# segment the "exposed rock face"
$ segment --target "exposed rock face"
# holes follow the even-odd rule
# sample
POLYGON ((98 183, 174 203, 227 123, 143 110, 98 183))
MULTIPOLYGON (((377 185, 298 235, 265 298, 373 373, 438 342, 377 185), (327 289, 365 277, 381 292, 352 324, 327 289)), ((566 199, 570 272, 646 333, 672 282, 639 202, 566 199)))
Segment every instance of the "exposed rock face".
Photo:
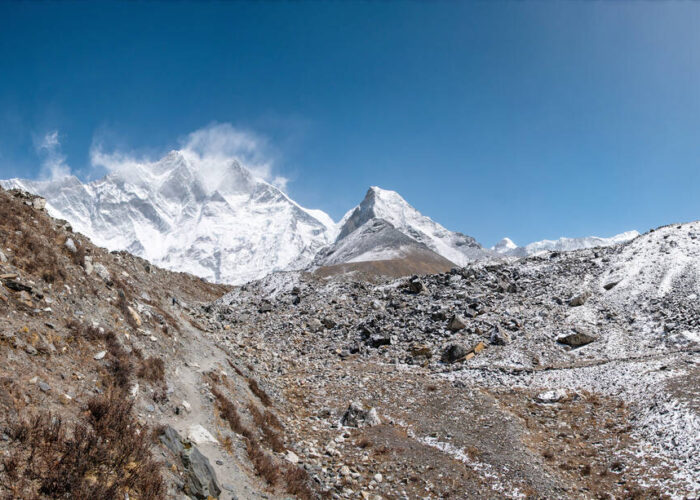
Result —
POLYGON ((185 489, 190 497, 198 499, 206 499, 211 497, 218 498, 222 490, 218 482, 215 472, 207 458, 199 452, 197 448, 189 443, 185 443, 180 435, 175 429, 170 426, 166 426, 159 436, 160 442, 176 456, 180 457, 186 473, 186 479, 185 489))

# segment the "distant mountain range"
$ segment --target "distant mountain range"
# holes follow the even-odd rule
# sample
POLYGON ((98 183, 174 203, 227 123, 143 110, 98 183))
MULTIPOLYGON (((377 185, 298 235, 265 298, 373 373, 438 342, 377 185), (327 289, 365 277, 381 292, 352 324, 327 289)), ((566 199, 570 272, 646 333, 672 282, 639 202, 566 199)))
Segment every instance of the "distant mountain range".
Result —
POLYGON ((109 174, 103 179, 84 184, 74 176, 52 181, 38 181, 15 179, 0 181, 4 189, 18 188, 46 197, 48 210, 52 216, 67 220, 74 228, 108 250, 125 250, 171 270, 189 272, 212 281, 239 284, 279 271, 309 269, 343 272, 357 270, 395 275, 416 272, 437 272, 477 260, 498 257, 521 257, 552 250, 564 251, 619 243, 638 236, 635 230, 610 238, 594 237, 535 242, 520 248, 507 238, 488 250, 470 236, 450 231, 419 212, 395 192, 371 187, 360 204, 351 210, 337 224, 325 212, 303 208, 275 186, 256 177, 236 160, 230 161, 218 178, 204 177, 196 159, 185 151, 173 151, 157 162, 136 164, 109 174))

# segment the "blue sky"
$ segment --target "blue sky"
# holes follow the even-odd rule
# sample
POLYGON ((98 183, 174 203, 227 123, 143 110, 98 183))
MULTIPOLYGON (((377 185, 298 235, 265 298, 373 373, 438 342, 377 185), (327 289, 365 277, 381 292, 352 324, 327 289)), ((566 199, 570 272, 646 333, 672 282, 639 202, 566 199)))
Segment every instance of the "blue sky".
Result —
POLYGON ((304 206, 326 210, 336 220, 361 199, 369 184, 399 191, 415 207, 452 230, 462 231, 489 245, 506 235, 520 243, 561 236, 610 235, 630 229, 646 230, 665 223, 700 219, 700 4, 688 2, 395 2, 153 3, 0 3, 0 177, 39 177, 56 165, 86 179, 104 174, 104 162, 95 161, 95 151, 153 157, 182 145, 193 132, 218 123, 255 141, 256 153, 272 166, 270 175, 288 178, 287 192, 304 206))

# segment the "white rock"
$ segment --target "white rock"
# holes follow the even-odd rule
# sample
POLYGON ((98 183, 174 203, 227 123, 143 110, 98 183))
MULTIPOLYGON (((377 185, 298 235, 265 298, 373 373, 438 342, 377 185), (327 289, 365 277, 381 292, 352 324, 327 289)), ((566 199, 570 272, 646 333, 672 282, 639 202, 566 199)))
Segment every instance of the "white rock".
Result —
POLYGON ((185 400, 183 400, 182 403, 183 408, 189 413, 191 410, 191 406, 189 402, 185 400))
POLYGON ((380 473, 378 473, 373 476, 374 481, 378 482, 376 483, 381 483, 383 480, 383 475, 380 473))
POLYGON ((3 263, 7 263, 7 259, 8 260, 4 253, 1 250, 0 252, 0 262, 3 263))
POLYGON ((72 238, 68 238, 65 243, 66 248, 72 253, 76 253, 77 252, 77 248, 72 238))
POLYGON ((94 359, 96 360, 100 360, 104 358, 107 353, 108 352, 103 350, 94 355, 94 359))
POLYGON ((210 442, 216 443, 217 441, 212 434, 201 425, 199 424, 195 424, 188 429, 187 436, 189 440, 198 445, 205 443, 210 442))
POLYGON ((564 389, 557 389, 543 392, 538 394, 536 398, 538 402, 545 403, 555 403, 567 397, 567 391, 564 389))
POLYGON ((285 459, 289 462, 293 464, 297 464, 299 462, 299 458, 293 451, 289 450, 288 450, 285 456, 285 459))

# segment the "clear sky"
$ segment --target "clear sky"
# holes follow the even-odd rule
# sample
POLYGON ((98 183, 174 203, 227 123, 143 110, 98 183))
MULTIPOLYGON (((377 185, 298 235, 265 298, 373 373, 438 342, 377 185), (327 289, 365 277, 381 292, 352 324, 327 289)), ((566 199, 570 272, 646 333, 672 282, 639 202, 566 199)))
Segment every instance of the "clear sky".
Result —
POLYGON ((490 246, 506 234, 519 243, 562 236, 609 235, 631 229, 645 230, 665 223, 700 219, 700 2, 553 1, 549 2, 335 2, 207 3, 82 2, 75 4, 39 2, 0 2, 0 177, 38 177, 57 164, 86 180, 105 173, 93 151, 154 157, 181 144, 188 134, 213 124, 231 124, 230 130, 252 137, 276 175, 288 178, 287 193, 304 206, 323 209, 337 220, 361 199, 370 184, 396 190, 419 210, 452 230, 463 231, 490 246))

